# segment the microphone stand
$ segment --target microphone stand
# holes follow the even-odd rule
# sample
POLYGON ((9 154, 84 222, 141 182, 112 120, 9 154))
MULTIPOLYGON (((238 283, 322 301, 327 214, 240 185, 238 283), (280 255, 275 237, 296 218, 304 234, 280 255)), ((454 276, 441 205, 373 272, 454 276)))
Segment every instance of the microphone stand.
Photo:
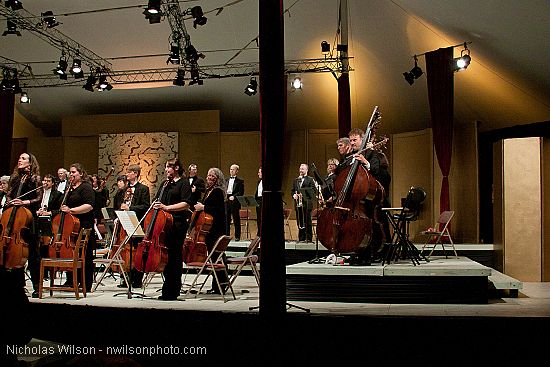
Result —
MULTIPOLYGON (((130 268, 128 276, 128 287, 127 292, 123 292, 115 294, 114 297, 120 295, 127 294, 128 299, 132 299, 132 295, 143 298, 147 298, 144 293, 136 293, 132 292, 132 267, 133 263, 132 256, 133 251, 132 250, 132 245, 130 242, 130 257, 129 255, 130 268)), ((153 207, 156 202, 156 198, 146 212, 139 221, 132 233, 128 235, 123 243, 120 247, 122 248, 124 246, 128 243, 150 211, 153 207)))

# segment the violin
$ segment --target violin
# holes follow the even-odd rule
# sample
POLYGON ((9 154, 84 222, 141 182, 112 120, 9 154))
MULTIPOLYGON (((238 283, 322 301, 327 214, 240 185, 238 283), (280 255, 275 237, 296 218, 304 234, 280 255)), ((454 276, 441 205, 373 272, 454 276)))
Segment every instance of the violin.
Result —
MULTIPOLYGON (((377 225, 376 208, 381 205, 384 195, 384 191, 380 183, 361 165, 359 160, 354 160, 352 164, 345 167, 338 175, 334 181, 334 188, 337 194, 337 198, 333 207, 320 211, 317 221, 317 236, 322 244, 334 253, 354 253, 361 247, 368 247, 371 243, 373 230, 373 226, 377 225)), ((370 140, 373 127, 380 121, 380 114, 376 105, 369 122, 359 151, 365 151, 367 144, 370 140)))
MULTIPOLYGON (((138 244, 134 260, 134 267, 137 271, 144 272, 162 272, 168 261, 168 250, 165 244, 166 235, 173 225, 173 218, 171 214, 161 209, 155 209, 148 212, 143 222, 146 229, 144 239, 138 244)), ((166 188, 171 180, 166 180, 162 187, 158 196, 154 202, 161 199, 166 188)))
MULTIPOLYGON (((80 228, 80 221, 77 217, 72 215, 72 214, 61 211, 52 218, 52 230, 53 236, 50 243, 48 254, 49 257, 54 258, 73 258, 73 251, 76 245, 76 242, 80 228)), ((71 184, 67 184, 61 206, 66 205, 66 201, 72 185, 71 184)))
MULTIPOLYGON (((30 231, 33 219, 32 212, 28 209, 22 206, 12 206, 3 210, 0 223, 1 228, 0 247, 0 263, 7 269, 20 268, 24 266, 28 257, 28 244, 25 240, 25 234, 30 231)), ((16 196, 16 198, 21 197, 21 193, 24 182, 27 180, 28 176, 24 174, 21 178, 16 196)))
POLYGON ((194 262, 204 262, 207 257, 207 248, 205 241, 207 235, 211 227, 212 227, 213 219, 212 215, 208 214, 201 210, 202 211, 194 211, 191 218, 189 227, 185 238, 182 252, 183 256, 183 261, 187 264, 194 262))

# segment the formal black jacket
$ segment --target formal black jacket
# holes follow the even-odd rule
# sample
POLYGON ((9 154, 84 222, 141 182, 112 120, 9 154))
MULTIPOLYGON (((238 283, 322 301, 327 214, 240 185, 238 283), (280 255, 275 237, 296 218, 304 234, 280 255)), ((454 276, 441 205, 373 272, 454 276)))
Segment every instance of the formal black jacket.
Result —
MULTIPOLYGON (((293 180, 293 184, 291 192, 292 198, 295 193, 299 193, 299 189, 312 188, 313 190, 313 194, 315 197, 316 191, 314 180, 311 176, 304 176, 304 182, 300 188, 300 184, 301 178, 299 177, 293 180)), ((313 204, 316 199, 314 197, 308 200, 305 196, 302 200, 303 207, 307 210, 313 210, 313 204)), ((296 205, 296 200, 295 203, 296 205)))
POLYGON ((52 213, 52 217, 56 215, 59 211, 63 199, 63 195, 61 192, 57 191, 57 189, 52 187, 48 201, 47 206, 47 211, 48 211, 52 213))
POLYGON ((199 202, 201 199, 203 195, 206 190, 206 185, 205 181, 202 177, 196 176, 192 176, 194 177, 189 177, 185 178, 190 182, 190 187, 195 186, 196 188, 195 192, 192 192, 191 197, 192 195, 192 200, 195 202, 199 202))
MULTIPOLYGON (((234 199, 233 201, 233 205, 238 206, 236 207, 240 208, 240 204, 238 200, 236 198, 238 196, 243 196, 245 191, 244 184, 244 180, 238 177, 236 177, 234 181, 234 185, 233 187, 232 194, 226 196, 235 196, 235 201, 234 199)), ((228 181, 229 183, 229 178, 228 181)))
POLYGON ((149 188, 145 185, 139 182, 134 185, 134 192, 132 198, 131 204, 129 210, 135 212, 138 219, 141 219, 148 209, 150 205, 151 200, 150 199, 150 195, 149 188))
POLYGON ((212 215, 213 219, 212 225, 205 239, 206 244, 209 249, 211 249, 218 238, 225 234, 226 227, 225 204, 225 194, 221 188, 213 188, 212 190, 206 192, 202 202, 204 205, 204 209, 205 213, 212 215))

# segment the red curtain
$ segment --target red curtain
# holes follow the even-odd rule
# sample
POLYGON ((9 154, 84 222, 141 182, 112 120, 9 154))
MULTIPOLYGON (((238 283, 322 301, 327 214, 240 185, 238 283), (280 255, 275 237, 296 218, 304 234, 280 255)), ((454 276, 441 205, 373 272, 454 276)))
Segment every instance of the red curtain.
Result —
POLYGON ((351 111, 350 92, 349 73, 342 73, 338 80, 338 123, 339 137, 346 137, 351 129, 351 111))
POLYGON ((12 140, 14 117, 14 108, 15 98, 14 93, 8 92, 0 92, 0 175, 10 174, 13 167, 10 167, 11 159, 12 140))
POLYGON ((428 89, 428 94, 431 117, 431 124, 433 131, 433 140, 439 165, 443 176, 441 187, 440 200, 440 212, 450 209, 449 186, 448 176, 450 171, 452 152, 453 129, 454 89, 454 81, 452 64, 453 58, 453 47, 441 49, 426 53, 426 69, 428 89))

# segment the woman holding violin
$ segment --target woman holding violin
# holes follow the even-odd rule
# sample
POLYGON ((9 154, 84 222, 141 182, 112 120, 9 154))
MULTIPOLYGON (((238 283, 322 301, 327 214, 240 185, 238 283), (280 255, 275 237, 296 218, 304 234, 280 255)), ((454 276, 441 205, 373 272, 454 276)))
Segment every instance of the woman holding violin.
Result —
POLYGON ((162 289, 162 295, 158 297, 161 300, 176 300, 180 294, 182 283, 181 279, 183 259, 182 251, 183 243, 188 226, 188 221, 190 214, 190 208, 195 204, 192 200, 192 195, 191 187, 187 179, 181 179, 184 173, 184 169, 179 159, 175 158, 167 161, 165 165, 165 174, 168 182, 165 188, 161 187, 156 196, 158 198, 153 204, 153 208, 162 210, 171 214, 173 218, 173 224, 165 238, 165 244, 168 249, 168 260, 163 272, 164 278, 164 283, 162 289), (161 192, 162 197, 158 197, 161 192))
MULTIPOLYGON (((86 172, 80 163, 74 163, 70 166, 69 173, 70 188, 63 206, 59 209, 67 215, 71 215, 77 218, 80 223, 80 228, 90 229, 94 227, 94 216, 95 194, 86 172)), ((91 291, 93 280, 93 274, 94 270, 93 261, 93 254, 96 244, 95 234, 92 230, 87 246, 85 256, 85 279, 87 292, 91 291)), ((71 287, 73 274, 67 271, 67 279, 65 284, 71 287)))
POLYGON ((35 156, 29 153, 22 153, 10 178, 6 205, 2 214, 2 233, 3 251, 5 255, 8 245, 11 258, 3 255, 3 264, 6 269, 11 269, 16 280, 23 288, 25 283, 24 266, 28 255, 28 267, 33 285, 33 298, 38 298, 39 274, 40 258, 38 250, 38 237, 35 225, 37 217, 36 212, 42 199, 41 182, 38 162, 35 156), (10 241, 4 240, 10 237, 10 241))
MULTIPOLYGON (((212 225, 205 239, 205 243, 209 252, 211 251, 217 239, 221 236, 225 234, 226 219, 225 208, 225 179, 222 171, 218 168, 209 168, 206 180, 207 187, 202 202, 198 202, 194 207, 196 211, 203 211, 213 217, 212 225)), ((228 282, 226 272, 218 269, 217 274, 221 285, 228 282)), ((215 293, 220 294, 221 292, 218 288, 214 278, 212 280, 212 288, 206 293, 215 293)))

